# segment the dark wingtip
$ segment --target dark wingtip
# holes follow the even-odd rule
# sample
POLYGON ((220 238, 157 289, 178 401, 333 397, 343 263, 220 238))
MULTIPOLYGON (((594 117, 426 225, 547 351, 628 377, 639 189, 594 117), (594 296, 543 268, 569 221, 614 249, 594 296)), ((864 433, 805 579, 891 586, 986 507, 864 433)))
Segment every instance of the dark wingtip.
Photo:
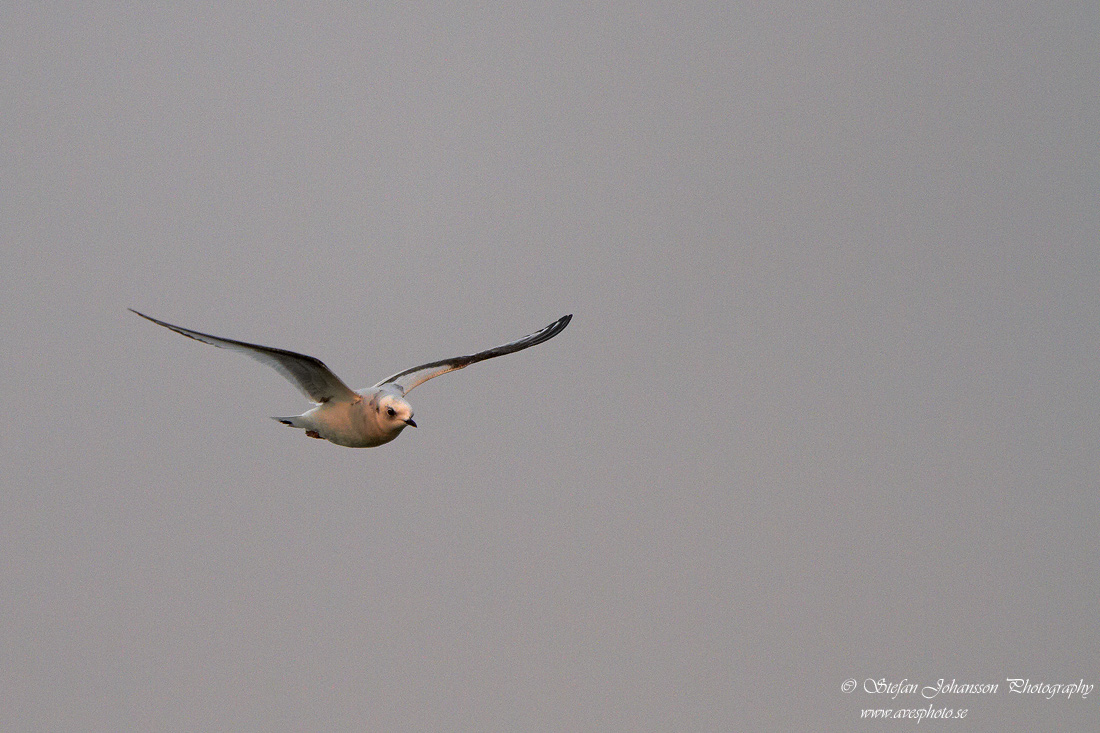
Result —
POLYGON ((572 314, 567 314, 545 328, 543 333, 535 343, 542 343, 554 337, 562 332, 570 322, 573 316, 572 314))
POLYGON ((157 320, 138 311, 132 308, 126 308, 131 312, 145 319, 155 323, 159 323, 157 320))

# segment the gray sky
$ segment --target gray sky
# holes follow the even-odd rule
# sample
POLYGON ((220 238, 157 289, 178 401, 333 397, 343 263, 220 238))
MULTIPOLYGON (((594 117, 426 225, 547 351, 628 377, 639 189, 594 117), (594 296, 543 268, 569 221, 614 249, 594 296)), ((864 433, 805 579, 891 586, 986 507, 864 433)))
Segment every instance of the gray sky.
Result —
POLYGON ((1100 7, 1096 3, 826 4, 599 9, 583 4, 357 8, 30 6, 3 9, 0 138, 0 364, 7 381, 0 502, 0 730, 202 730, 875 730, 915 723, 860 721, 862 708, 968 708, 967 719, 923 724, 935 730, 1088 729, 1100 722, 1100 688, 1085 698, 1008 692, 1007 678, 1099 684, 1100 204, 1100 7), (353 450, 311 440, 268 419, 308 407, 290 384, 255 362, 181 338, 126 313, 126 306, 192 328, 317 355, 355 388, 412 365, 499 344, 574 312, 573 324, 551 343, 429 382, 410 396, 420 428, 379 449, 353 450), (933 683, 1000 683, 995 695, 868 694, 865 679, 933 683))

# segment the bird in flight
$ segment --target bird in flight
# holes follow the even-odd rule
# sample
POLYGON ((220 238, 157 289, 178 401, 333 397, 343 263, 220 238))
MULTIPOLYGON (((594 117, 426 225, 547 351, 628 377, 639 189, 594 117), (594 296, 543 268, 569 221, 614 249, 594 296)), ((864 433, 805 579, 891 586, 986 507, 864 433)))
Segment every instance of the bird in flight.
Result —
POLYGON ((138 316, 183 335, 207 344, 245 354, 273 368, 292 383, 317 406, 300 415, 272 418, 283 424, 305 430, 307 436, 349 447, 372 447, 391 442, 407 426, 415 427, 412 408, 405 398, 411 390, 433 378, 478 362, 516 352, 545 342, 562 332, 573 316, 566 315, 542 329, 522 338, 478 353, 431 362, 399 372, 366 389, 353 391, 317 358, 285 350, 218 337, 173 325, 129 309, 138 316))

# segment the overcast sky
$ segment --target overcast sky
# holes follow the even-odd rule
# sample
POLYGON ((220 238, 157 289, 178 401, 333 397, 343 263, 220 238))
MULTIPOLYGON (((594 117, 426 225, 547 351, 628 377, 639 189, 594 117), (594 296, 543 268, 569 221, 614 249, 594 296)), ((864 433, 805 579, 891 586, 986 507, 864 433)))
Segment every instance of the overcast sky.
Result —
POLYGON ((1100 64, 1097 3, 638 4, 607 11, 582 3, 420 6, 20 4, 0 11, 3 73, 0 77, 0 364, 7 388, 0 438, 0 729, 7 731, 555 730, 604 731, 878 730, 914 724, 860 721, 861 708, 967 708, 967 719, 922 724, 934 730, 1087 730, 1100 724, 1100 688, 1085 697, 1009 692, 1007 679, 1100 685, 1100 64), (256 362, 178 336, 127 313, 127 306, 194 329, 317 355, 356 389, 413 365, 497 345, 573 312, 571 326, 547 344, 428 382, 410 396, 419 426, 379 449, 342 449, 268 420, 309 407, 290 383, 256 362), (999 683, 997 694, 871 694, 866 681, 934 683, 999 683))

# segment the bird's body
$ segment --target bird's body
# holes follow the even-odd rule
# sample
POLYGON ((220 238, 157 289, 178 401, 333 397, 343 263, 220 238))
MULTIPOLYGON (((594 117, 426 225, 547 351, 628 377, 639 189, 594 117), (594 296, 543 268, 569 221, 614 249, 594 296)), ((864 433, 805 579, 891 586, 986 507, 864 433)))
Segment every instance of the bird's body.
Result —
POLYGON ((543 329, 518 340, 477 353, 429 363, 400 372, 366 389, 355 391, 350 389, 318 359, 295 352, 213 336, 163 322, 131 309, 134 313, 150 321, 188 337, 215 346, 243 353, 273 368, 298 387, 301 392, 318 405, 301 415, 273 418, 286 425, 305 430, 309 437, 324 439, 345 447, 372 447, 391 442, 406 426, 416 427, 411 407, 405 397, 411 390, 432 378, 486 359, 517 352, 553 338, 565 328, 573 316, 567 315, 543 329))
POLYGON ((399 405, 401 397, 393 387, 385 384, 383 387, 360 390, 351 401, 327 401, 298 416, 273 418, 286 425, 305 429, 308 436, 325 439, 338 445, 349 447, 373 447, 393 441, 408 424, 415 427, 410 410, 408 420, 396 421, 384 410, 390 409, 388 405, 399 405))

